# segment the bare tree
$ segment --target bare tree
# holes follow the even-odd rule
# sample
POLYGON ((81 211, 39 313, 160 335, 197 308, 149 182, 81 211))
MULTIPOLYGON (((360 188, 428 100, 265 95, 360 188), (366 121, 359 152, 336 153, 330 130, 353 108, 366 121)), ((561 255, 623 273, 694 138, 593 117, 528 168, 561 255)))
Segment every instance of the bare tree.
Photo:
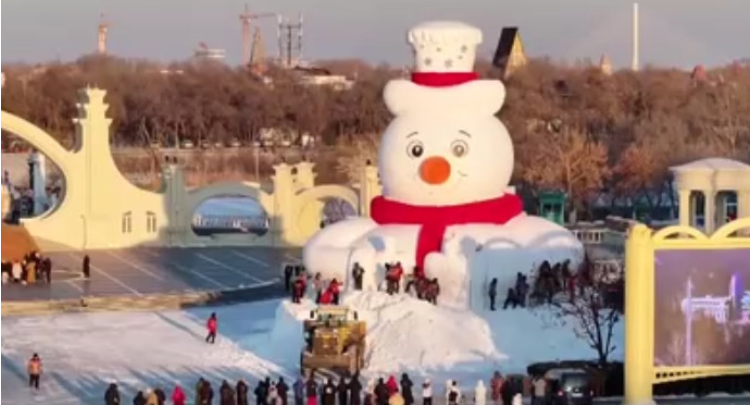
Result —
POLYGON ((592 349, 596 351, 599 364, 603 366, 608 364, 610 355, 618 348, 613 340, 615 328, 620 321, 622 315, 616 306, 607 304, 603 296, 606 285, 600 276, 597 276, 581 287, 579 294, 567 301, 555 303, 557 318, 563 323, 572 323, 576 335, 581 339, 585 340, 592 349))

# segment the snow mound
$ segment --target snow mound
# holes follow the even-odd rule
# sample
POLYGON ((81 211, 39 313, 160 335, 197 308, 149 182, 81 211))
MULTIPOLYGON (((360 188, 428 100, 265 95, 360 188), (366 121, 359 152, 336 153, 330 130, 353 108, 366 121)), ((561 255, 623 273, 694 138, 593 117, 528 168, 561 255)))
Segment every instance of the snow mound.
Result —
MULTIPOLYGON (((391 296, 376 292, 352 292, 344 297, 342 304, 358 312, 359 318, 367 323, 367 338, 366 361, 368 373, 392 373, 418 370, 423 373, 447 369, 456 370, 494 364, 507 358, 494 347, 493 332, 486 321, 472 312, 439 307, 404 295, 391 296)), ((302 347, 301 324, 304 319, 309 319, 310 311, 315 306, 309 302, 298 305, 283 301, 277 309, 276 322, 271 334, 274 344, 287 351, 294 347, 302 347)))

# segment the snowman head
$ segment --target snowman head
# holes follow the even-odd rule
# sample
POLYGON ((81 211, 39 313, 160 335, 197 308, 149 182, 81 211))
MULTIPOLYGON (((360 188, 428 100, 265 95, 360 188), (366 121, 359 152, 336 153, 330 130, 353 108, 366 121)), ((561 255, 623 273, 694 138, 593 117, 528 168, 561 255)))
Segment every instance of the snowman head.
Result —
POLYGON ((411 80, 392 80, 385 88, 384 99, 388 109, 396 116, 384 133, 379 153, 379 168, 384 194, 387 198, 412 205, 433 206, 450 206, 501 197, 507 191, 514 164, 513 145, 506 128, 495 116, 502 106, 505 96, 505 87, 498 80, 479 80, 473 71, 476 48, 482 39, 481 31, 469 25, 453 22, 433 22, 420 25, 410 31, 409 40, 413 47, 416 60, 411 80))

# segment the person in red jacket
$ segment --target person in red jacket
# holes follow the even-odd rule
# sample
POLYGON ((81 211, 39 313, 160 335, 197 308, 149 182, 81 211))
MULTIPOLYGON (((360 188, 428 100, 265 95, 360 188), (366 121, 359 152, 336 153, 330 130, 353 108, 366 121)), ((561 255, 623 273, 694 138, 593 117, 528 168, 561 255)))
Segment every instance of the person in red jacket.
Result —
POLYGON ((319 303, 321 305, 329 305, 333 303, 333 294, 330 288, 328 288, 321 294, 320 298, 319 303))
POLYGON ((329 285, 328 288, 329 289, 332 296, 332 303, 335 305, 339 305, 340 287, 339 282, 335 279, 333 279, 329 285))
POLYGON ((171 396, 173 405, 185 405, 186 401, 186 396, 182 389, 179 385, 176 385, 171 396))
POLYGON ((304 276, 300 276, 294 281, 292 289, 292 302, 299 304, 304 296, 306 288, 306 282, 304 276))
POLYGON ((392 375, 391 375, 388 380, 386 384, 387 389, 388 387, 389 397, 392 396, 399 391, 399 385, 394 376, 392 375))
POLYGON ((208 335, 205 340, 208 343, 214 344, 217 332, 218 326, 218 322, 216 314, 212 313, 207 322, 208 335))

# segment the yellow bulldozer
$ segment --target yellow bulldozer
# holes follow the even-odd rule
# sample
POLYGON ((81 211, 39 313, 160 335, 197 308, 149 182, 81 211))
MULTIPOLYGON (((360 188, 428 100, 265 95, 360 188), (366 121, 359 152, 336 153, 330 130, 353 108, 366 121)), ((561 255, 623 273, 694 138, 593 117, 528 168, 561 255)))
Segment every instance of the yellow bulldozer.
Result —
POLYGON ((359 321, 357 312, 345 307, 324 305, 311 312, 309 320, 305 320, 303 326, 305 341, 305 347, 301 355, 301 370, 305 376, 316 371, 325 371, 337 374, 347 374, 351 375, 361 370, 364 366, 366 327, 365 322, 359 321))

